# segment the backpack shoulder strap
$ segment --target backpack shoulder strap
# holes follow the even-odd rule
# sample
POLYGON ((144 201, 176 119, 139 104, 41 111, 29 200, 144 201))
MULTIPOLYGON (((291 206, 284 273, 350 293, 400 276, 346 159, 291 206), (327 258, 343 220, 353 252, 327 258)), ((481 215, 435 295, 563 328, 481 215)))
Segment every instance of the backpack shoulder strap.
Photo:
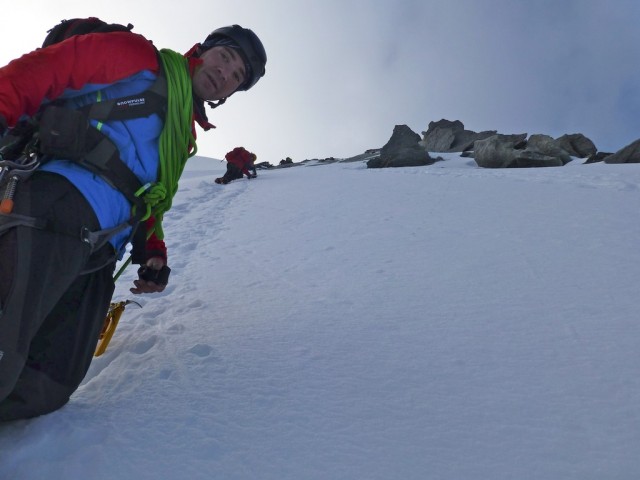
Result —
POLYGON ((166 110, 167 100, 167 81, 162 64, 159 60, 159 70, 156 79, 150 88, 141 93, 94 103, 80 109, 87 114, 88 118, 102 122, 110 120, 124 120, 133 118, 146 117, 154 113, 159 114, 162 118, 166 110))

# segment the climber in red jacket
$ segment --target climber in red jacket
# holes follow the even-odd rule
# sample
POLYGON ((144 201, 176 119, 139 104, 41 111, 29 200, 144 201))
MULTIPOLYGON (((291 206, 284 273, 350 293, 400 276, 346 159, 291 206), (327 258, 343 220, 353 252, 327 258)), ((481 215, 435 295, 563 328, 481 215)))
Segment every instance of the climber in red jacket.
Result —
POLYGON ((254 161, 258 158, 254 153, 250 152, 243 147, 237 147, 226 154, 225 158, 227 161, 227 172, 221 177, 215 179, 215 183, 222 184, 226 184, 233 180, 243 178, 243 174, 247 176, 247 179, 256 178, 257 175, 254 161))

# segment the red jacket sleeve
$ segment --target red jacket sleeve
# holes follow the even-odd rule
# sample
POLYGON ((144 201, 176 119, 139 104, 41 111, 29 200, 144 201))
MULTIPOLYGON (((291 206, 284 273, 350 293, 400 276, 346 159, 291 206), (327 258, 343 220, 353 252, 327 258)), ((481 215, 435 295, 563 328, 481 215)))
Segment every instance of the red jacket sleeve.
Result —
POLYGON ((28 53, 0 68, 0 112, 5 118, 9 126, 14 126, 22 115, 33 116, 44 101, 57 99, 66 89, 79 89, 88 84, 110 84, 144 70, 158 71, 158 60, 152 43, 140 35, 128 32, 109 32, 74 36, 60 43, 28 53))
MULTIPOLYGON (((167 251, 166 247, 165 242, 157 237, 154 232, 148 239, 145 246, 146 254, 146 259, 154 257, 159 257, 163 258, 166 265, 167 261, 167 251)), ((150 217, 145 224, 147 231, 151 230, 155 224, 155 217, 150 217)))

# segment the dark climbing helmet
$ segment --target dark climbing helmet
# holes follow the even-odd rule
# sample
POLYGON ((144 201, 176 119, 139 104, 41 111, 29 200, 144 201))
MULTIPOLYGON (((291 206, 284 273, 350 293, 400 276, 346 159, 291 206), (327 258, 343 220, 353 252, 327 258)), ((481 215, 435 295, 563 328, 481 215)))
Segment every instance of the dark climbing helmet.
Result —
POLYGON ((237 90, 248 90, 255 85, 258 81, 265 73, 265 67, 267 59, 266 52, 262 43, 256 34, 251 30, 235 24, 233 25, 216 29, 209 35, 201 45, 202 49, 206 50, 217 45, 227 45, 233 48, 239 49, 245 62, 246 80, 237 90))

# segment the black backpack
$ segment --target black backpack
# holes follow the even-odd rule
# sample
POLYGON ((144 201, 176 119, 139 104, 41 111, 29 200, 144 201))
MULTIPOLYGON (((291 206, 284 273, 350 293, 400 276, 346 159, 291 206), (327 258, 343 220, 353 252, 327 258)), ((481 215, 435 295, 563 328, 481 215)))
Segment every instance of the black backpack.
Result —
POLYGON ((42 45, 43 48, 62 41, 75 35, 81 35, 91 33, 102 33, 122 31, 131 31, 133 27, 132 23, 126 26, 119 24, 110 24, 96 17, 89 17, 87 18, 79 18, 64 20, 50 29, 42 45))

